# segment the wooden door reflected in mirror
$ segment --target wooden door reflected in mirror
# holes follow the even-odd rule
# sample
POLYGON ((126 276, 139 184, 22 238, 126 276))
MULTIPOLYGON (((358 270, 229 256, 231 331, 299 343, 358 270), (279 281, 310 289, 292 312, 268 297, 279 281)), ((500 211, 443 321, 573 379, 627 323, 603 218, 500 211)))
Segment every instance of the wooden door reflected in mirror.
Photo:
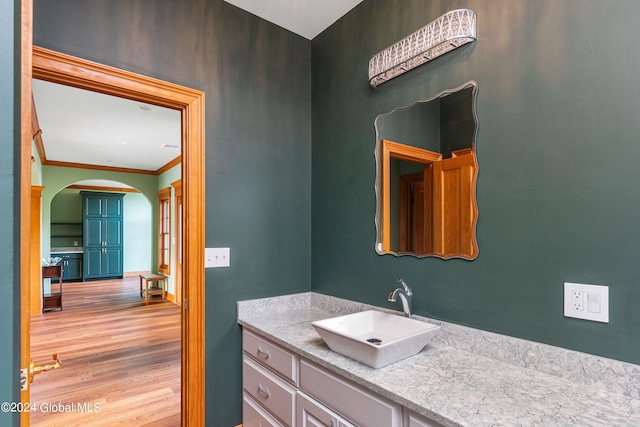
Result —
POLYGON ((475 107, 476 83, 470 82, 457 89, 446 91, 431 99, 378 117, 375 122, 378 136, 395 135, 413 143, 409 144, 384 138, 379 139, 376 148, 378 172, 376 183, 378 202, 376 221, 378 232, 376 250, 379 254, 410 255, 419 257, 434 256, 445 258, 457 258, 474 259, 479 254, 476 238, 476 226, 478 214, 475 191, 478 168, 475 150, 475 137, 477 130, 475 107))

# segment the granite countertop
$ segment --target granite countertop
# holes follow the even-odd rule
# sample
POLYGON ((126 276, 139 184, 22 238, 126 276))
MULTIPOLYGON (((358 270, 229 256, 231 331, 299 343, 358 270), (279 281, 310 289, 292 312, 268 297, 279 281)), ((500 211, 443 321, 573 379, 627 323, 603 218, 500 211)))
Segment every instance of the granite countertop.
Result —
MULTIPOLYGON (((442 325, 441 336, 436 337, 420 354, 379 369, 374 369, 329 350, 309 322, 370 308, 386 310, 312 293, 238 302, 238 323, 248 329, 255 331, 298 354, 408 408, 448 426, 640 426, 640 388, 638 384, 639 366, 512 338, 479 331, 476 338, 488 345, 497 357, 451 346, 460 338, 468 344, 475 330, 439 322, 431 321, 442 325), (589 370, 580 381, 540 370, 549 370, 543 357, 556 359, 551 365, 555 366, 563 360, 581 365, 580 370, 589 370), (530 361, 518 361, 519 353, 530 361)), ((478 342, 472 345, 480 348, 478 342)))

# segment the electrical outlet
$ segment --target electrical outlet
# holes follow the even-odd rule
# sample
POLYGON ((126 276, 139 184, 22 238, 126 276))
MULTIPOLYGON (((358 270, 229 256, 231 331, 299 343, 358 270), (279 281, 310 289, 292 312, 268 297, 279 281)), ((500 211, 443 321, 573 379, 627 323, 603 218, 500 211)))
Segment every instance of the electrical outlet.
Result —
POLYGON ((564 316, 606 323, 609 323, 609 290, 608 286, 573 283, 566 282, 564 285, 564 316))
POLYGON ((572 290, 571 293, 571 298, 572 308, 577 311, 584 311, 584 292, 582 291, 576 290, 572 290))
POLYGON ((228 267, 230 266, 230 248, 205 248, 205 268, 228 267))

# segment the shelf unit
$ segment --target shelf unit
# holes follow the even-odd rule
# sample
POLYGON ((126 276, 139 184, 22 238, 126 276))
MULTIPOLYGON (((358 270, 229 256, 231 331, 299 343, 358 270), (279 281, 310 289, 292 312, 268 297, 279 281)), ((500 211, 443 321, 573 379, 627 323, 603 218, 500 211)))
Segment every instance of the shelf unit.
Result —
POLYGON ((82 237, 82 222, 51 222, 51 238, 64 237, 82 237))
POLYGON ((43 308, 42 309, 43 312, 54 309, 58 309, 62 310, 62 265, 56 265, 52 266, 42 266, 42 279, 51 279, 50 289, 50 293, 45 293, 44 283, 42 286, 43 308), (59 279, 57 283, 53 282, 55 278, 59 279))

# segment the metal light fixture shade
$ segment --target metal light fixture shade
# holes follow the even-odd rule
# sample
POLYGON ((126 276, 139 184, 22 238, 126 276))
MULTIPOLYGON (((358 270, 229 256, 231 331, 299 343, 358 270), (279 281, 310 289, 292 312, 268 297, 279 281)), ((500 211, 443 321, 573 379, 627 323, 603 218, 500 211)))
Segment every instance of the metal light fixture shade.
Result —
POLYGON ((373 56, 369 62, 369 79, 371 86, 375 87, 389 80, 452 50, 465 44, 476 40, 476 12, 470 9, 456 9, 445 14, 401 40, 392 45, 373 56))

